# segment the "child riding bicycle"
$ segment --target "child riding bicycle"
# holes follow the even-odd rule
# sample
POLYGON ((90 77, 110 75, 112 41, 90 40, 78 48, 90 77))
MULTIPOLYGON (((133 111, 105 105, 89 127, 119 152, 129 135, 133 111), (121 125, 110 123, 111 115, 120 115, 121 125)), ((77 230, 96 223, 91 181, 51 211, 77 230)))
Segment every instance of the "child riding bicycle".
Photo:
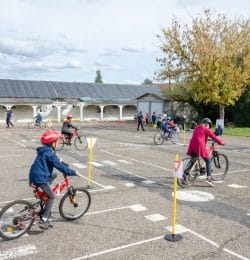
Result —
POLYGON ((73 115, 72 114, 68 114, 66 118, 63 122, 63 124, 62 128, 61 133, 66 135, 67 137, 67 139, 70 144, 71 141, 71 139, 73 135, 71 128, 72 129, 78 130, 78 128, 71 123, 72 119, 73 119, 73 115))
POLYGON ((192 157, 202 157, 204 160, 206 164, 207 177, 207 181, 206 182, 211 186, 215 186, 212 182, 211 171, 211 162, 209 154, 206 148, 206 144, 208 137, 215 141, 216 142, 220 145, 224 145, 224 142, 215 135, 210 129, 212 125, 212 121, 208 118, 204 118, 201 122, 201 124, 194 128, 193 134, 188 147, 187 154, 188 155, 192 157))
POLYGON ((50 185, 57 175, 53 175, 52 172, 54 167, 60 171, 64 174, 70 176, 79 176, 78 172, 69 168, 58 158, 54 152, 57 144, 57 141, 60 136, 60 132, 49 130, 42 133, 40 140, 43 146, 37 148, 37 155, 30 169, 29 176, 29 183, 38 187, 42 189, 48 198, 48 202, 46 203, 44 211, 42 212, 41 219, 39 223, 39 227, 46 230, 50 227, 54 227, 50 223, 48 219, 50 215, 54 200, 55 197, 53 192, 51 189, 50 185))

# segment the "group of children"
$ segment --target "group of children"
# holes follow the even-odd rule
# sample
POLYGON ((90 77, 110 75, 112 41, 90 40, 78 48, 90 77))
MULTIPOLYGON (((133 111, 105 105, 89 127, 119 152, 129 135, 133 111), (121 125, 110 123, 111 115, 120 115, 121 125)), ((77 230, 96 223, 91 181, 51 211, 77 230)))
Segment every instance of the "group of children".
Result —
MULTIPOLYGON (((56 146, 61 134, 59 132, 52 130, 48 130, 41 134, 40 140, 43 146, 37 148, 37 155, 30 169, 29 176, 29 182, 43 190, 48 197, 48 201, 42 214, 39 226, 42 229, 48 229, 52 226, 48 219, 50 215, 55 196, 50 185, 56 176, 53 173, 53 168, 56 168, 64 174, 71 176, 80 176, 78 172, 70 168, 63 163, 63 161, 56 156, 55 151, 56 146)), ((224 142, 220 139, 211 131, 212 121, 208 118, 204 118, 201 122, 194 130, 187 151, 187 155, 192 156, 190 157, 197 156, 201 157, 206 161, 207 178, 207 182, 210 186, 214 186, 212 182, 211 171, 211 163, 206 146, 207 139, 210 138, 219 144, 224 146, 224 142)), ((71 122, 73 115, 69 114, 63 123, 62 133, 69 134, 69 141, 71 136, 70 128, 76 128, 71 122)), ((162 123, 163 127, 169 128, 174 127, 173 119, 167 117, 162 123)))

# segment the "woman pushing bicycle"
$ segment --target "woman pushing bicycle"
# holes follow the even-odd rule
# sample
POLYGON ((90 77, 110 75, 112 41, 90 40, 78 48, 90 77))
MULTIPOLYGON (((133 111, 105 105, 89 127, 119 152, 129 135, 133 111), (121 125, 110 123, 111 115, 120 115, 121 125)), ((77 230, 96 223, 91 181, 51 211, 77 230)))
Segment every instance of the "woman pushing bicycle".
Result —
POLYGON ((206 143, 209 137, 220 145, 224 145, 224 142, 215 135, 210 129, 212 125, 212 121, 208 118, 204 118, 201 122, 201 124, 196 127, 195 128, 187 150, 187 155, 191 156, 192 157, 202 157, 206 163, 207 179, 206 183, 207 182, 210 186, 215 186, 212 182, 211 171, 211 163, 210 156, 206 148, 206 143))
POLYGON ((52 208, 55 196, 50 186, 51 183, 56 176, 53 176, 52 173, 54 167, 60 171, 64 174, 70 176, 79 176, 78 172, 69 168, 58 158, 54 152, 57 144, 57 141, 61 136, 59 132, 51 130, 49 130, 42 133, 40 140, 43 146, 37 148, 37 155, 31 167, 29 174, 29 183, 41 188, 48 198, 48 202, 47 202, 44 210, 41 216, 41 220, 39 223, 39 227, 42 229, 47 229, 50 227, 54 227, 50 223, 48 219, 52 208))

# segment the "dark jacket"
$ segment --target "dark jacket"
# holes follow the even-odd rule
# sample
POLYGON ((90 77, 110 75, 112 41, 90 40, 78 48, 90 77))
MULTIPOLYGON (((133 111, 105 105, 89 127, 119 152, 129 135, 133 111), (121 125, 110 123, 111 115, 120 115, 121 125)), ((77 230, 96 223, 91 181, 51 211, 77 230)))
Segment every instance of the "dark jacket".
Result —
POLYGON ((69 176, 76 176, 76 172, 73 170, 69 168, 62 163, 61 164, 60 160, 55 154, 49 146, 42 146, 37 148, 37 155, 31 167, 29 174, 29 181, 30 183, 39 184, 43 184, 48 183, 50 179, 52 176, 52 172, 54 167, 63 173, 69 176))
POLYGON ((77 131, 77 127, 71 123, 66 119, 63 121, 63 127, 62 125, 61 133, 66 133, 70 131, 70 129, 76 129, 77 131))
POLYGON ((137 120, 140 122, 144 121, 143 120, 143 116, 140 112, 137 116, 137 120))

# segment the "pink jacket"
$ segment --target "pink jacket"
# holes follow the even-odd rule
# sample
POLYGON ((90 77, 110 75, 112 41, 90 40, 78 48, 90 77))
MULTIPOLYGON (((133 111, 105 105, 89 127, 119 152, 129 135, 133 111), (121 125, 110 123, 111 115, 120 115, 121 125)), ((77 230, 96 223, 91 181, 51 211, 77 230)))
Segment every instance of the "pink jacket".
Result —
POLYGON ((209 158, 209 154, 207 148, 206 150, 206 145, 207 139, 208 137, 215 141, 216 142, 221 145, 224 145, 224 142, 217 137, 211 130, 207 128, 202 125, 200 125, 195 128, 191 139, 188 147, 187 154, 188 155, 192 156, 193 153, 197 155, 199 157, 209 158))

